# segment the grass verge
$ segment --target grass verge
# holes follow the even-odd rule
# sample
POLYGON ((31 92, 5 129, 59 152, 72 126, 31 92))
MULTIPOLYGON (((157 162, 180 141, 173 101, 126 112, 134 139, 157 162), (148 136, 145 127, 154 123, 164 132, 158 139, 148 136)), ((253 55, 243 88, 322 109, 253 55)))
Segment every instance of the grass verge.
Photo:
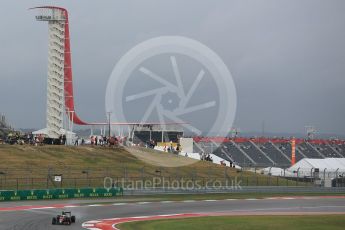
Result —
POLYGON ((278 229, 283 230, 287 229, 288 230, 294 229, 295 230, 325 230, 323 229, 333 230, 344 229, 345 223, 345 215, 319 215, 315 216, 236 216, 208 217, 187 218, 183 219, 146 221, 126 223, 119 225, 120 230, 174 230, 178 229, 199 230, 207 229, 218 230, 250 230, 254 229, 259 230, 274 230, 278 229))
POLYGON ((193 200, 197 201, 206 200, 214 200, 237 199, 250 199, 248 198, 262 199, 270 197, 282 197, 287 196, 291 197, 296 196, 345 196, 345 193, 259 193, 261 194, 255 193, 240 193, 236 194, 232 193, 215 193, 211 194, 171 194, 159 195, 137 196, 124 196, 115 198, 110 201, 107 198, 106 200, 98 199, 93 202, 86 202, 88 203, 82 202, 85 204, 89 204, 104 203, 102 204, 111 203, 118 203, 149 202, 172 201, 178 201, 193 200))
POLYGON ((174 186, 185 187, 191 183, 198 187, 214 185, 231 186, 233 182, 241 181, 241 186, 312 186, 308 181, 298 182, 286 179, 281 177, 267 176, 247 171, 242 171, 232 168, 226 167, 203 161, 197 161, 181 156, 151 150, 143 148, 114 148, 83 146, 78 147, 62 146, 42 146, 16 145, 12 146, 8 145, 0 145, 0 157, 2 164, 0 162, 0 189, 13 189, 17 190, 26 189, 67 188, 98 187, 103 187, 104 177, 111 177, 116 185, 124 187, 139 184, 151 184, 159 179, 160 183, 156 184, 156 187, 171 185, 174 186), (63 183, 57 183, 53 181, 53 175, 62 175, 63 179, 63 183))

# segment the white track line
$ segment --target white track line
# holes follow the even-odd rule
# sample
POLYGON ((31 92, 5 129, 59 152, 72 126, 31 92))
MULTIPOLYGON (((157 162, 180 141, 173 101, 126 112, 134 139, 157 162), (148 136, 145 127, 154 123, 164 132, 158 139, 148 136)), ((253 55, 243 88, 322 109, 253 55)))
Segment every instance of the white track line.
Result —
POLYGON ((92 224, 99 223, 102 221, 94 220, 90 220, 92 221, 88 221, 83 224, 87 223, 85 224, 92 224))
POLYGON ((136 203, 141 205, 144 204, 149 204, 153 202, 138 202, 136 203))
POLYGON ((56 207, 39 207, 35 208, 31 208, 27 210, 34 210, 47 209, 53 209, 56 207))

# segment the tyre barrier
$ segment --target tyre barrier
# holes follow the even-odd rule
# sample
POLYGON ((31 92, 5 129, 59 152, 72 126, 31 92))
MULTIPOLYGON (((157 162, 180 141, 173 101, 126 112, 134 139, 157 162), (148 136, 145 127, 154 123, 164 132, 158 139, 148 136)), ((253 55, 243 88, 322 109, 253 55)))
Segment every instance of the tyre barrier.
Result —
POLYGON ((66 188, 64 189, 41 189, 37 190, 33 189, 34 190, 0 190, 0 201, 9 201, 32 200, 40 200, 59 199, 82 198, 96 198, 113 197, 123 195, 123 188, 112 188, 108 189, 104 188, 77 188, 79 189, 71 188, 66 188))

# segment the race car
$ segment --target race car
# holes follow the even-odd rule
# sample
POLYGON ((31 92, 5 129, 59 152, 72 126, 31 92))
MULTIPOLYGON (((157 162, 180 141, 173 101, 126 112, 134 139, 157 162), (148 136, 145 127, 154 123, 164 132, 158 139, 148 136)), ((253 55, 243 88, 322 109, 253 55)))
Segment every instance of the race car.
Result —
POLYGON ((53 217, 52 221, 52 225, 71 225, 71 223, 75 223, 76 219, 74 215, 73 217, 71 214, 71 212, 62 211, 62 214, 60 215, 55 216, 57 217, 53 217))

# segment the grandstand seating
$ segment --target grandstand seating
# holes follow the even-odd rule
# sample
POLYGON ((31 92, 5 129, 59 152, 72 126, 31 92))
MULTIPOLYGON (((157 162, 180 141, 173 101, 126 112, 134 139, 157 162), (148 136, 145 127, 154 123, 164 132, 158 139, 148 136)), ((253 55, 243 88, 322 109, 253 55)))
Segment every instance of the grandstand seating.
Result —
MULTIPOLYGON (((285 143, 277 143, 273 144, 276 145, 283 153, 287 158, 291 159, 291 144, 287 142, 283 142, 285 143)), ((297 149, 295 155, 296 153, 296 161, 298 161, 304 158, 304 157, 301 152, 297 149)))
MULTIPOLYGON (((273 166, 285 168, 291 166, 291 144, 289 139, 248 138, 222 138, 218 137, 214 138, 210 137, 202 138, 204 137, 194 137, 194 152, 199 152, 212 153, 228 161, 231 161, 238 165, 246 167, 268 167, 273 166)), ((296 139, 296 162, 304 158, 314 158, 318 159, 325 158, 334 158, 345 157, 345 141, 333 140, 312 140, 296 139)))
POLYGON ((260 145, 260 149, 264 152, 278 165, 284 165, 288 166, 291 164, 290 157, 278 150, 280 148, 275 147, 271 142, 267 142, 260 145))
POLYGON ((254 164, 251 160, 238 149, 234 144, 230 142, 227 142, 222 145, 224 150, 225 151, 226 151, 228 155, 232 160, 234 162, 238 164, 239 165, 249 165, 254 164))
POLYGON ((330 145, 334 150, 335 151, 339 153, 342 157, 345 157, 345 144, 330 144, 330 145))
POLYGON ((297 148, 298 148, 300 152, 301 152, 306 156, 309 158, 313 158, 318 159, 323 158, 318 152, 309 145, 306 143, 300 143, 297 148))
POLYGON ((261 165, 263 166, 272 164, 266 156, 264 155, 257 149, 255 147, 252 143, 248 142, 244 143, 239 144, 240 148, 249 155, 251 159, 253 159, 256 163, 257 165, 261 165))

